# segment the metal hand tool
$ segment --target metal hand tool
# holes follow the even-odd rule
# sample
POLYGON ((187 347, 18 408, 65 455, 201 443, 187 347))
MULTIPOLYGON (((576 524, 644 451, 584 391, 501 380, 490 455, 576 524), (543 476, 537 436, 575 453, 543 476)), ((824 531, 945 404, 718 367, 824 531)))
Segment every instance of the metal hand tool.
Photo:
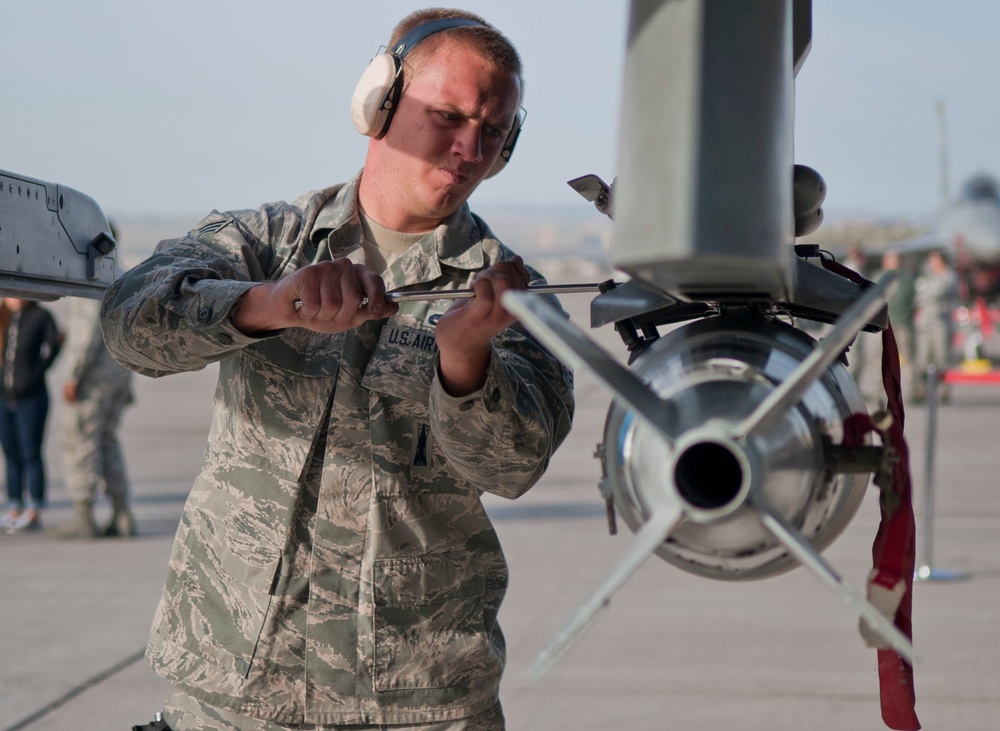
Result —
MULTIPOLYGON (((386 293, 386 299, 391 302, 401 302, 431 300, 447 300, 471 298, 475 296, 474 289, 457 289, 453 290, 430 290, 394 291, 386 293)), ((541 294, 557 294, 598 292, 609 282, 585 283, 529 286, 526 291, 541 294)), ((293 304, 296 311, 300 310, 302 305, 301 300, 296 299, 293 304)), ((361 306, 367 305, 367 298, 363 298, 361 306)))

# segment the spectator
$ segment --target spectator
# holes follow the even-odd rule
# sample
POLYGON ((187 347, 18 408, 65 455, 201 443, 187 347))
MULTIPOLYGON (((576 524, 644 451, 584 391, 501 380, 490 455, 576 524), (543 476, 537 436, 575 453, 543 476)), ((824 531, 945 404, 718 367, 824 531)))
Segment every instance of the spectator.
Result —
POLYGON ((899 254, 890 249, 882 257, 882 271, 874 279, 878 279, 886 272, 893 271, 897 273, 897 287, 888 302, 888 311, 900 358, 902 388, 908 399, 915 397, 915 380, 914 376, 915 348, 914 322, 915 312, 915 282, 913 274, 901 267, 899 254))
POLYGON ((114 360, 105 346, 100 326, 100 301, 72 298, 66 348, 69 359, 69 370, 62 392, 67 405, 62 426, 62 442, 67 489, 73 502, 74 514, 72 520, 58 531, 59 538, 91 538, 99 536, 133 536, 136 532, 134 519, 129 506, 129 486, 123 454, 117 433, 123 411, 132 401, 131 373, 114 360), (94 504, 100 486, 112 504, 112 517, 106 526, 98 529, 94 515, 94 504))
POLYGON ((49 404, 46 374, 60 351, 62 337, 52 316, 46 309, 32 301, 14 298, 3 298, 0 303, 0 436, 6 467, 7 511, 0 519, 0 524, 5 532, 14 533, 41 528, 41 511, 46 502, 46 479, 42 449, 49 404))
MULTIPOLYGON (((873 359, 871 354, 879 352, 877 343, 879 336, 872 333, 861 331, 856 336, 848 352, 849 372, 855 380, 866 402, 871 406, 879 403, 881 390, 881 380, 873 376, 873 366, 877 367, 877 357, 873 359)), ((844 263, 847 267, 867 279, 869 274, 865 256, 861 248, 855 244, 848 248, 844 263)))
MULTIPOLYGON (((952 320, 953 312, 958 303, 958 278, 941 251, 932 251, 928 257, 924 271, 917 279, 915 285, 915 302, 917 311, 915 316, 917 385, 916 400, 921 401, 927 398, 927 371, 930 365, 934 365, 938 379, 951 364, 952 320)), ((940 390, 941 399, 947 402, 949 395, 946 383, 940 390)))

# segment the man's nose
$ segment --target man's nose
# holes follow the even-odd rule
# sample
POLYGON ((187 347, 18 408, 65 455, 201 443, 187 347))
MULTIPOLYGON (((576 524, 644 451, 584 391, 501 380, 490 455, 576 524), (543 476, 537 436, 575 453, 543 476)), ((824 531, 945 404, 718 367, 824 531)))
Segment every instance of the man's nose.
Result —
POLYGON ((457 154, 461 156, 464 160, 471 162, 478 162, 483 158, 482 151, 481 137, 482 131, 477 125, 469 124, 465 124, 457 133, 453 144, 453 148, 457 154))

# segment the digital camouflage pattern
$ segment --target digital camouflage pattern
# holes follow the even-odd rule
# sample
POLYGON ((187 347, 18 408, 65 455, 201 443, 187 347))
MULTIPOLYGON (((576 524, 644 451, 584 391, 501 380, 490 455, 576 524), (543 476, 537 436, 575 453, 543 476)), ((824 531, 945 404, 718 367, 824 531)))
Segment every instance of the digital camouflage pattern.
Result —
MULTIPOLYGON (((242 335, 228 320, 241 295, 256 282, 281 278, 312 262, 344 256, 363 263, 356 177, 352 182, 254 211, 214 212, 186 237, 162 242, 154 254, 108 289, 102 317, 108 347, 120 362, 141 373, 157 376, 221 364, 205 464, 189 496, 171 556, 164 592, 154 620, 147 656, 158 673, 200 700, 238 713, 286 724, 428 723, 467 717, 494 706, 505 659, 504 640, 495 619, 509 580, 501 546, 479 499, 483 491, 514 499, 534 484, 570 428, 573 407, 571 374, 517 325, 496 337, 485 387, 459 399, 444 393, 436 377, 435 323, 449 301, 403 303, 396 315, 335 336, 294 328, 257 337, 242 335)), ((466 206, 400 256, 383 275, 387 289, 467 288, 478 271, 513 255, 466 206)))
POLYGON ((93 501, 100 485, 107 495, 128 495, 129 487, 123 453, 116 433, 123 411, 133 400, 131 384, 133 375, 114 360, 104 345, 99 319, 100 301, 82 298, 72 298, 68 322, 66 343, 62 351, 69 362, 67 379, 77 384, 76 400, 66 406, 62 424, 62 449, 67 490, 73 502, 93 501))
MULTIPOLYGON (((179 731, 183 729, 197 729, 203 731, 374 731, 384 731, 387 727, 383 725, 340 725, 285 725, 262 719, 253 719, 211 705, 185 694, 175 688, 165 701, 163 715, 170 728, 179 731)), ((505 727, 505 719, 499 702, 487 710, 465 718, 435 723, 421 723, 413 725, 391 725, 392 731, 496 731, 505 727)))

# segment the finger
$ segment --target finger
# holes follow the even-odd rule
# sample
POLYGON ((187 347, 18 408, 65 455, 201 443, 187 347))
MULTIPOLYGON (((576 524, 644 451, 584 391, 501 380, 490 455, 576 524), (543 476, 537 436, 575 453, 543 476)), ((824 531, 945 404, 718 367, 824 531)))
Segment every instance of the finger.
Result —
POLYGON ((528 287, 532 279, 531 275, 521 256, 516 256, 511 260, 523 284, 524 285, 517 288, 520 289, 524 289, 528 287))
MULTIPOLYGON (((337 282, 342 266, 335 262, 322 262, 299 269, 289 280, 294 283, 294 297, 292 305, 301 319, 309 321, 328 322, 340 308, 341 298, 337 282)), ((284 300, 288 296, 282 292, 280 296, 284 300)))
POLYGON ((473 288, 475 295, 471 301, 471 305, 475 305, 479 311, 485 313, 492 310, 498 298, 498 293, 503 291, 502 275, 497 272, 494 272, 489 275, 481 278, 476 279, 473 283, 473 288))
POLYGON ((361 284, 367 304, 367 314, 372 318, 378 319, 395 313, 398 309, 398 304, 387 301, 384 282, 379 274, 365 266, 361 273, 361 284))
POLYGON ((530 281, 530 275, 520 256, 515 256, 510 260, 499 262, 492 267, 492 273, 498 274, 504 284, 503 289, 525 289, 530 281))
POLYGON ((361 281, 361 270, 366 268, 352 265, 344 268, 337 283, 338 291, 339 306, 332 319, 337 323, 343 325, 349 325, 353 324, 360 308, 364 294, 361 281))
POLYGON ((340 311, 342 304, 342 298, 339 272, 324 272, 325 276, 320 277, 316 284, 316 293, 318 300, 315 313, 312 319, 322 322, 332 321, 340 311))

